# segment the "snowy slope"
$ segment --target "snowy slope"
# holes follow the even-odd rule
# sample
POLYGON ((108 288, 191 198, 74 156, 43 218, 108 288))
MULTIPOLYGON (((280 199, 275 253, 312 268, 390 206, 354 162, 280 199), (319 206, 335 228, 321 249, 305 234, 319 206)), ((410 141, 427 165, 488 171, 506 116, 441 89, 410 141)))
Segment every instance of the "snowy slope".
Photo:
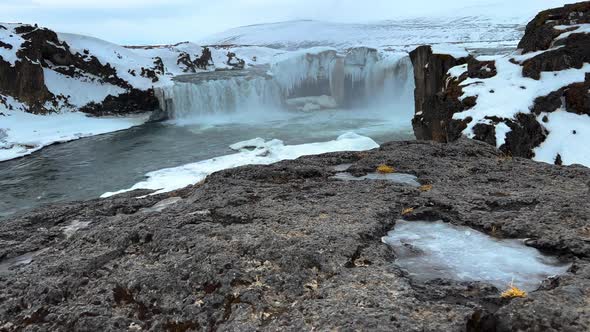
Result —
POLYGON ((363 22, 363 13, 372 11, 368 9, 357 14, 345 14, 347 8, 351 7, 351 3, 343 3, 340 15, 343 19, 339 23, 323 21, 328 15, 311 11, 305 16, 316 20, 300 20, 267 24, 249 25, 228 30, 211 36, 200 42, 206 45, 256 45, 287 49, 297 49, 315 46, 331 46, 339 48, 347 48, 360 46, 379 47, 392 47, 417 46, 427 44, 460 43, 473 48, 491 48, 515 46, 523 35, 524 27, 539 11, 578 1, 575 0, 469 0, 467 1, 451 1, 425 4, 421 11, 407 10, 419 6, 419 4, 407 4, 396 1, 382 2, 376 6, 383 12, 374 17, 382 17, 384 21, 363 22))
MULTIPOLYGON (((467 71, 467 64, 451 68, 448 73, 451 79, 457 79, 462 90, 462 94, 459 99, 463 101, 467 98, 476 98, 476 105, 453 115, 453 119, 460 120, 467 124, 463 132, 467 137, 475 138, 477 134, 475 129, 477 125, 486 125, 495 127, 495 142, 499 149, 507 143, 507 136, 512 130, 507 124, 516 121, 518 114, 535 114, 538 123, 546 133, 545 141, 534 148, 534 160, 550 163, 563 163, 564 165, 579 164, 590 167, 590 115, 577 113, 567 111, 567 100, 565 96, 561 96, 560 107, 533 112, 538 98, 545 97, 556 91, 562 90, 577 84, 587 84, 590 73, 590 63, 584 62, 582 66, 550 71, 541 71, 539 80, 523 75, 523 65, 528 60, 570 47, 562 45, 531 53, 493 56, 480 56, 475 60, 493 63, 497 73, 489 78, 464 78, 467 71)), ((556 26, 557 33, 554 40, 558 41, 571 36, 572 32, 590 35, 589 24, 575 24, 571 26, 556 26)), ((588 96, 590 91, 585 87, 588 96)))
POLYGON ((330 46, 342 49, 359 46, 380 47, 393 47, 400 48, 425 44, 459 43, 466 44, 473 43, 473 47, 490 46, 515 46, 521 37, 526 20, 511 21, 498 23, 491 18, 471 17, 453 18, 423 18, 381 22, 368 24, 346 23, 335 23, 307 20, 247 26, 229 30, 212 36, 202 41, 203 44, 212 45, 255 45, 286 49, 298 49, 316 46, 330 46))

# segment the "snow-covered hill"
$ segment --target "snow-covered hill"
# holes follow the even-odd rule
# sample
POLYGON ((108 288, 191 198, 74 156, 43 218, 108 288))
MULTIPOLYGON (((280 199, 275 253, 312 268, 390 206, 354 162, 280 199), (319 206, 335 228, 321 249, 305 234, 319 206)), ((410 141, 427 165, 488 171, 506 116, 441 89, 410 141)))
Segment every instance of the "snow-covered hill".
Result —
POLYGON ((513 20, 488 18, 472 16, 473 17, 427 18, 421 18, 380 22, 367 24, 347 23, 335 23, 305 20, 246 26, 233 29, 214 35, 201 42, 207 45, 255 45, 285 49, 299 49, 317 46, 330 46, 342 49, 359 46, 404 48, 426 44, 460 43, 472 48, 485 47, 495 47, 516 46, 524 31, 526 20, 513 20))

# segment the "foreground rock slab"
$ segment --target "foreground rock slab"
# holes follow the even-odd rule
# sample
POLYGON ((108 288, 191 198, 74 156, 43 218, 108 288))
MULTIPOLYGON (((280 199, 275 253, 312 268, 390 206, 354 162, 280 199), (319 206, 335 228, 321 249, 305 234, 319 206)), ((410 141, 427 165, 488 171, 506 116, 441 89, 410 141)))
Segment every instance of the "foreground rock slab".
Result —
POLYGON ((0 223, 0 260, 22 262, 0 272, 0 331, 123 331, 278 330, 497 331, 582 331, 590 329, 590 265, 588 261, 590 254, 590 169, 580 166, 554 166, 506 156, 485 143, 462 139, 450 145, 428 142, 391 142, 374 151, 358 153, 337 153, 306 157, 269 166, 249 166, 216 173, 200 184, 168 194, 137 199, 130 196, 52 206, 0 223), (525 299, 500 299, 502 290, 481 282, 460 283, 451 280, 415 281, 394 265, 395 253, 380 241, 402 216, 409 220, 438 220, 471 227, 497 237, 528 238, 528 244, 574 262, 568 274, 549 280, 525 299), (341 181, 332 178, 341 164, 352 164, 346 171, 358 176, 373 172, 379 165, 388 164, 399 172, 416 175, 423 186, 419 188, 389 181, 341 181), (29 254, 30 262, 13 258, 29 254))

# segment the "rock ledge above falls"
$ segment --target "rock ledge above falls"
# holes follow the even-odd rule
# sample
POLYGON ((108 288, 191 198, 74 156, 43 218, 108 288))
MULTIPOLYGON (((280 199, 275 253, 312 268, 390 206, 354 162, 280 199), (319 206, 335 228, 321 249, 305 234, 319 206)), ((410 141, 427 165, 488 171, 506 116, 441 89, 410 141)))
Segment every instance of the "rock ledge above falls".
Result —
POLYGON ((130 329, 179 331, 210 330, 312 330, 350 329, 392 331, 458 331, 463 330, 528 331, 589 330, 590 316, 584 294, 590 293, 590 243, 589 168, 556 166, 506 156, 487 144, 462 138, 451 144, 415 141, 389 143, 369 152, 347 152, 305 157, 268 166, 250 166, 214 173, 203 183, 171 193, 138 199, 127 196, 47 207, 0 223, 0 263, 27 253, 36 253, 31 263, 0 273, 0 330, 72 331, 77 330, 121 331, 130 329), (528 244, 575 262, 569 273, 543 285, 542 290, 530 293, 526 299, 499 300, 501 290, 482 283, 459 283, 448 280, 416 282, 392 264, 396 253, 380 241, 405 211, 408 220, 442 220, 506 238, 528 238, 528 244), (352 164, 347 171, 358 176, 374 171, 381 163, 393 166, 397 171, 416 175, 421 183, 433 185, 420 188, 384 181, 339 181, 332 178, 341 164, 352 164))

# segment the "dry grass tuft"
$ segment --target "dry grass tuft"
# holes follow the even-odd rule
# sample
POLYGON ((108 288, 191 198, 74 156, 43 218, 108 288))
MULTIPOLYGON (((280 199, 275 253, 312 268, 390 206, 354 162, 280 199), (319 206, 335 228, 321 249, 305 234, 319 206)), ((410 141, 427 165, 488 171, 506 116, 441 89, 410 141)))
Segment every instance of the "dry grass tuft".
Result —
POLYGON ((423 185, 418 189, 422 192, 427 192, 432 190, 433 189, 433 185, 431 184, 426 184, 428 185, 423 185))
POLYGON ((405 208, 407 209, 403 209, 402 214, 402 216, 405 216, 411 214, 414 210, 414 208, 405 208))
POLYGON ((390 174, 395 172, 395 169, 392 167, 385 164, 384 164, 377 166, 377 172, 381 174, 390 174))
POLYGON ((501 297, 506 299, 517 298, 526 298, 527 294, 526 292, 520 289, 515 286, 511 285, 510 288, 501 294, 501 297))

